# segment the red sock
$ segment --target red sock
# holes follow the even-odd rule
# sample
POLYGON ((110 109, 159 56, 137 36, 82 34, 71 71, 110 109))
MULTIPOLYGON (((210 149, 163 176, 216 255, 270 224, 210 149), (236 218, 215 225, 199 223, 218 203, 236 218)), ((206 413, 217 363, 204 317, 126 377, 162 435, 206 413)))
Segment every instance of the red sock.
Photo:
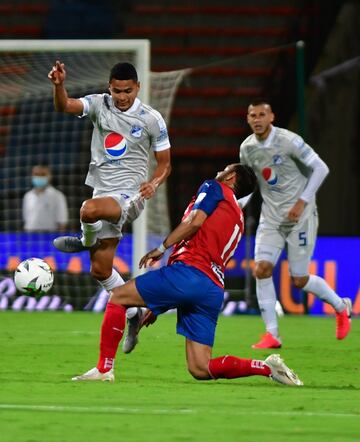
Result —
POLYGON ((229 355, 216 358, 210 360, 209 365, 209 371, 211 375, 214 379, 223 378, 231 379, 236 378, 257 375, 265 376, 269 376, 271 372, 270 368, 262 361, 253 359, 244 359, 229 355))
POLYGON ((120 305, 108 302, 104 315, 101 329, 100 346, 100 354, 97 366, 98 370, 103 373, 108 371, 113 368, 115 357, 119 343, 124 333, 126 308, 120 305))

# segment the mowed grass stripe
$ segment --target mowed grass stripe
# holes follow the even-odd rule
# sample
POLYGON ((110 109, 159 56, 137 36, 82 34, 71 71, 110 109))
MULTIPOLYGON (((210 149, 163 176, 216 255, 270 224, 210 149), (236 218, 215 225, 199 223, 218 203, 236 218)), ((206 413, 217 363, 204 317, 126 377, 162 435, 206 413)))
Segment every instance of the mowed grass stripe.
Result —
MULTIPOLYGON (((5 410, 33 411, 54 412, 82 413, 125 414, 169 415, 186 414, 201 414, 205 410, 195 409, 160 409, 142 408, 120 407, 94 407, 74 406, 52 405, 37 405, 15 404, 0 404, 0 409, 5 410)), ((360 417, 360 413, 344 413, 322 412, 290 411, 264 411, 234 410, 216 410, 206 409, 206 414, 225 414, 229 416, 256 415, 269 416, 291 416, 324 417, 347 418, 360 417)))

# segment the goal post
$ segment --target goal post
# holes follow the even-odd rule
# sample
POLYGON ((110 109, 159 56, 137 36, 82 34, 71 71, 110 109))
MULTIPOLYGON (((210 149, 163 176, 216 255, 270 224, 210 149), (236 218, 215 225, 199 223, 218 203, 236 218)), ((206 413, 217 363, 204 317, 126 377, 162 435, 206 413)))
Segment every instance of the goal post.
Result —
MULTIPOLYGON (((136 67, 141 85, 139 97, 145 103, 150 103, 150 40, 82 40, 0 40, 0 105, 3 110, 0 114, 0 127, 7 128, 10 120, 8 115, 9 107, 14 106, 21 107, 23 100, 39 100, 50 101, 52 94, 52 89, 46 77, 56 59, 60 59, 65 62, 68 71, 66 86, 70 95, 75 97, 88 93, 104 92, 111 67, 120 60, 131 61, 136 67)), ((133 224, 133 244, 132 263, 133 277, 139 273, 138 264, 140 258, 146 253, 147 235, 147 218, 146 209, 133 224)), ((9 143, 9 136, 4 128, 0 133, 0 143, 4 151, 9 143)), ((22 159, 22 167, 34 165, 26 153, 22 159)), ((49 107, 43 111, 42 119, 49 111, 49 107)), ((14 171, 9 170, 8 174, 12 179, 14 171)), ((55 127, 55 122, 50 120, 48 124, 55 127)), ((23 173, 23 169, 19 169, 19 174, 23 173)), ((25 150, 27 143, 23 141, 25 150)), ((14 163, 18 164, 19 157, 14 163)), ((24 185, 20 190, 25 191, 24 185)), ((7 179, 5 173, 4 184, 7 179)), ((9 186, 14 186, 13 181, 9 186)))

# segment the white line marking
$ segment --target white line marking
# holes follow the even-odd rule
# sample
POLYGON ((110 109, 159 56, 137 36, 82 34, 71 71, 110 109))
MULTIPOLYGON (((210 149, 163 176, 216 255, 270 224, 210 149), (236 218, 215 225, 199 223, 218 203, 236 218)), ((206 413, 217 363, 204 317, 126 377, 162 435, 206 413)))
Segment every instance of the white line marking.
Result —
POLYGON ((353 417, 360 418, 360 413, 343 413, 321 412, 285 411, 260 411, 222 410, 216 410, 212 411, 208 409, 204 410, 198 409, 158 409, 114 407, 95 407, 73 406, 49 405, 37 405, 15 404, 0 404, 0 410, 38 411, 51 412, 103 413, 107 414, 136 414, 159 415, 194 414, 199 414, 203 412, 207 414, 212 413, 217 415, 222 413, 230 416, 235 415, 254 415, 271 416, 326 417, 351 418, 353 417))
POLYGON ((58 412, 67 412, 90 413, 120 414, 148 414, 152 415, 165 414, 190 414, 194 412, 194 410, 186 409, 157 409, 135 408, 113 407, 94 407, 72 406, 46 405, 37 405, 15 404, 0 404, 0 410, 8 410, 31 411, 58 412))

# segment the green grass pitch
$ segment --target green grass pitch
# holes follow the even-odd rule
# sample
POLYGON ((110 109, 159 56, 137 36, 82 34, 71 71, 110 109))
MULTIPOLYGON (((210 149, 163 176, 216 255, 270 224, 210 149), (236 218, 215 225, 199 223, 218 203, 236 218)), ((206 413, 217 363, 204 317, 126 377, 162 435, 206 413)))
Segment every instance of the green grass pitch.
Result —
MULTIPOLYGON (((328 441, 360 441, 360 319, 353 319, 353 332, 343 341, 335 340, 335 318, 287 316, 280 320, 281 330, 285 345, 279 352, 289 366, 295 370, 304 383, 304 387, 285 387, 262 377, 252 377, 233 380, 197 381, 191 378, 185 367, 184 338, 175 334, 175 315, 164 315, 151 327, 142 331, 140 344, 131 355, 117 354, 116 383, 73 383, 70 378, 91 368, 96 364, 99 335, 102 314, 84 313, 50 313, 0 312, 0 441, 5 442, 106 442, 136 441, 157 442, 180 441, 213 442, 232 441, 328 441)), ((264 359, 270 352, 250 349, 250 345, 257 340, 263 328, 261 320, 258 316, 237 316, 233 317, 220 317, 213 356, 228 354, 264 359)))

